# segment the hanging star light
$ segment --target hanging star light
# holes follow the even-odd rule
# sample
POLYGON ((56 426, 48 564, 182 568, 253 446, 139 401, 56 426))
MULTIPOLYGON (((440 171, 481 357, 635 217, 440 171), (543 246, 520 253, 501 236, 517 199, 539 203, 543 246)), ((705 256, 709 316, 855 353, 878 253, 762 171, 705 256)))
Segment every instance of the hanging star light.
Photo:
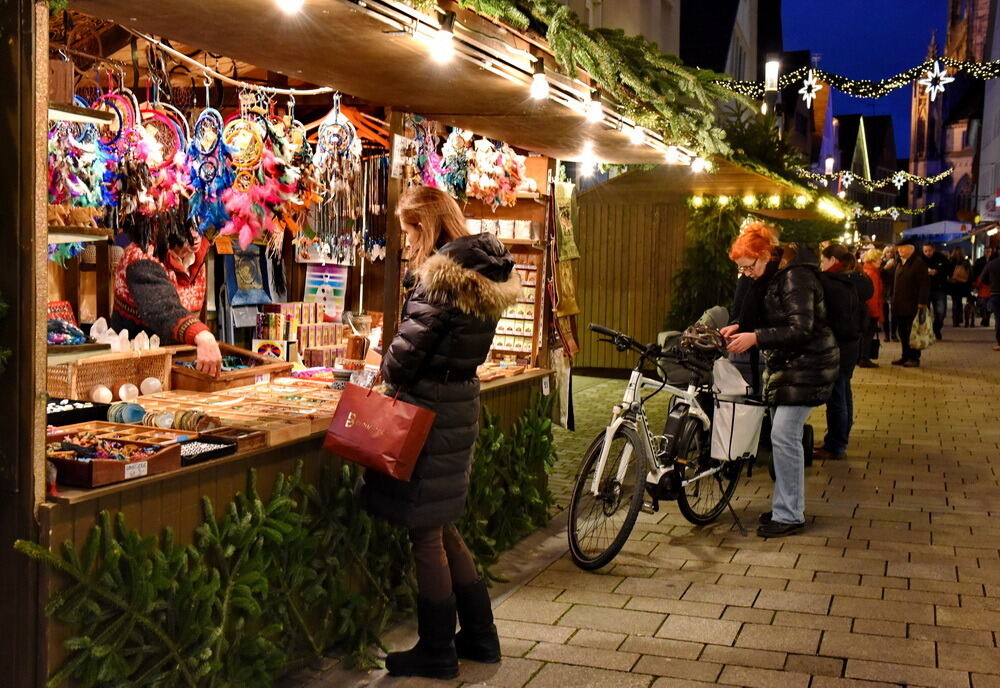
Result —
POLYGON ((819 91, 823 88, 822 84, 818 83, 816 75, 814 71, 810 69, 807 74, 807 77, 804 79, 802 88, 799 89, 798 92, 806 103, 808 109, 811 109, 812 103, 819 91))
POLYGON ((892 178, 892 183, 896 186, 897 190, 901 189, 906 182, 906 175, 901 171, 897 171, 892 178))
POLYGON ((900 212, 897 208, 893 207, 889 212, 890 217, 895 221, 900 217, 900 212))
POLYGON ((946 85, 956 80, 949 76, 947 70, 943 69, 939 61, 935 61, 932 69, 926 72, 927 77, 917 80, 919 84, 925 86, 932 102, 934 102, 938 93, 943 93, 946 85))
POLYGON ((849 170, 843 172, 841 177, 842 183, 845 189, 849 188, 854 179, 853 173, 849 170))

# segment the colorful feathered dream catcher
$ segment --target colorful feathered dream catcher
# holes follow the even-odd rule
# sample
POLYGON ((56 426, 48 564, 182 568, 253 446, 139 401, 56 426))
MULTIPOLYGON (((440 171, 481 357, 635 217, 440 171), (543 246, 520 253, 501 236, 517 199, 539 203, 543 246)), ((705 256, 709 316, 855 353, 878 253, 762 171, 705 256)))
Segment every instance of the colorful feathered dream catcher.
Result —
POLYGON ((213 108, 205 108, 196 122, 188 149, 188 160, 190 171, 191 196, 190 201, 190 217, 200 234, 212 236, 231 220, 223 199, 224 191, 234 183, 234 173, 225 153, 225 146, 222 141, 224 124, 221 114, 213 108))

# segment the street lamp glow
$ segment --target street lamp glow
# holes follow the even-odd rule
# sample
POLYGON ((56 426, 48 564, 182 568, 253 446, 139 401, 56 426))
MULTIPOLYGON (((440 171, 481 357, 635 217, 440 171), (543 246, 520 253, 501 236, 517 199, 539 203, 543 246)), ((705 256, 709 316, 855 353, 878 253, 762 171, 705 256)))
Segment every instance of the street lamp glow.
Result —
POLYGON ((584 146, 581 156, 580 164, 581 168, 581 175, 585 177, 590 177, 596 172, 597 161, 594 153, 593 144, 590 142, 586 142, 584 146))
POLYGON ((454 27, 456 16, 454 12, 448 12, 442 20, 439 28, 435 33, 431 49, 431 55, 435 62, 442 64, 449 62, 453 57, 455 52, 454 39, 454 27))
POLYGON ((304 0, 277 0, 277 4, 280 10, 286 14, 291 15, 300 11, 304 4, 304 0))
POLYGON ((834 170, 834 163, 835 161, 833 156, 829 156, 825 158, 825 166, 824 170, 827 175, 833 174, 834 170))
POLYGON ((550 87, 545 72, 544 62, 540 57, 535 61, 534 72, 530 92, 532 98, 536 100, 544 100, 548 98, 550 91, 550 87))
POLYGON ((780 62, 775 56, 770 56, 765 65, 765 92, 778 92, 780 62))

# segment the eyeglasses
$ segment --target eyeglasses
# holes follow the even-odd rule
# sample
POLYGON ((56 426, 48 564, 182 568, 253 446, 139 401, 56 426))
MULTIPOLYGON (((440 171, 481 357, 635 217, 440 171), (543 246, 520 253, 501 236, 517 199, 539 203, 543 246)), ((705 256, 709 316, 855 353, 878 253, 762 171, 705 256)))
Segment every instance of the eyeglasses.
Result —
POLYGON ((760 258, 754 260, 754 262, 748 266, 739 266, 738 269, 739 274, 748 276, 752 274, 760 258))

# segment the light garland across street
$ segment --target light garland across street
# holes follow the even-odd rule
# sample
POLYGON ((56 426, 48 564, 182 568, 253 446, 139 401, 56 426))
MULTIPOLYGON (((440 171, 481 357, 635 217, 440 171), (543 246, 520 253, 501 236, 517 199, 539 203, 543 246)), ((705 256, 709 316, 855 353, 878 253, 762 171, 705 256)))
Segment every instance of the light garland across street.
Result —
POLYGON ((825 174, 816 173, 804 168, 800 168, 796 171, 799 176, 826 187, 832 181, 842 181, 846 189, 851 183, 856 182, 870 192, 892 184, 898 189, 908 182, 921 186, 928 186, 943 180, 953 174, 953 167, 931 177, 921 177, 905 171, 897 171, 891 176, 876 180, 860 177, 848 171, 825 174))

